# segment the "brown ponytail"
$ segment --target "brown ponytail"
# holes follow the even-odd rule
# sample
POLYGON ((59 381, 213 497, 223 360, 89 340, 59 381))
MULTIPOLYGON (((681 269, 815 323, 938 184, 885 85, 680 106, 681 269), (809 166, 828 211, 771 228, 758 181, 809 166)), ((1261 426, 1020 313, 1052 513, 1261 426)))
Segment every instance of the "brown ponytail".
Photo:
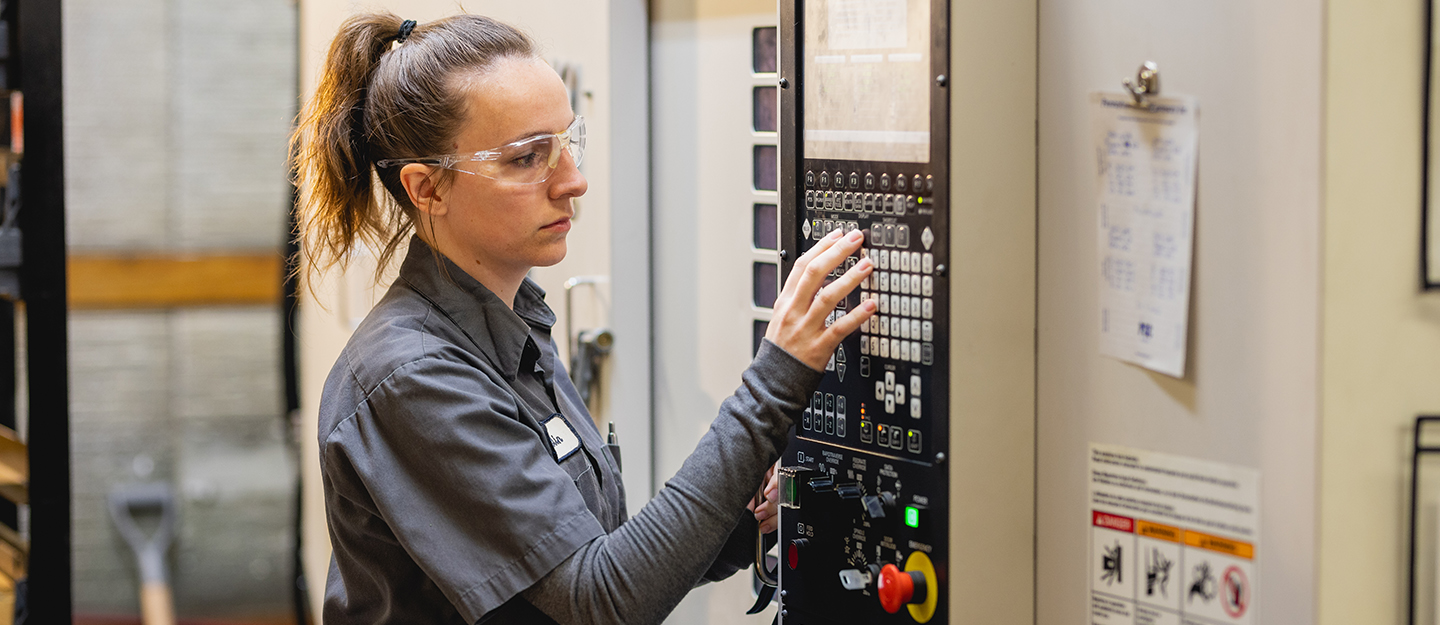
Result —
POLYGON ((399 179, 399 168, 378 169, 378 179, 388 193, 377 194, 375 161, 446 153, 464 122, 465 79, 487 69, 500 58, 536 56, 532 40, 513 27, 482 16, 460 15, 417 25, 400 46, 394 45, 404 20, 387 12, 356 15, 345 21, 331 45, 314 96, 303 109, 291 141, 295 173, 301 189, 299 236, 310 278, 338 263, 343 269, 349 252, 359 243, 378 250, 379 267, 384 269, 414 227, 417 213, 399 179))

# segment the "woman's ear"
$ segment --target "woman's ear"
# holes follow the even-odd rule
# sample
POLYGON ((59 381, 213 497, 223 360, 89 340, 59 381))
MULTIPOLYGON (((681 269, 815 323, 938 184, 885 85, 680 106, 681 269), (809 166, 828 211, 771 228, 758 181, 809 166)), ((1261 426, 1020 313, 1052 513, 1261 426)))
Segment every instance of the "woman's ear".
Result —
POLYGON ((446 211, 446 206, 444 200, 440 195, 432 167, 423 164, 411 163, 404 166, 400 173, 400 179, 413 205, 421 212, 431 216, 443 215, 446 211))

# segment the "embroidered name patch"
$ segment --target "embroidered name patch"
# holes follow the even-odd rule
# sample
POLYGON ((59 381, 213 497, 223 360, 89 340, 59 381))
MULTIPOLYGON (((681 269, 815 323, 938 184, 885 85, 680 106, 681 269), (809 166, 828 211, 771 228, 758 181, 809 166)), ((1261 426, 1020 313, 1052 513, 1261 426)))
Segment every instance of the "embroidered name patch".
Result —
POLYGON ((556 413, 542 423, 546 430, 555 453, 557 462, 562 462, 580 448, 580 438, 562 415, 556 413))

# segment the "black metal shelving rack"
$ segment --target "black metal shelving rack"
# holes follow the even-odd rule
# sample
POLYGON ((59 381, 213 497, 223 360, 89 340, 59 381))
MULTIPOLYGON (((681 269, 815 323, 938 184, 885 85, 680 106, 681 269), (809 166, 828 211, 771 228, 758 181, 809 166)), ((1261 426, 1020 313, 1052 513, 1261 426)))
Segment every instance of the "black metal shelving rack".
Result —
POLYGON ((29 455, 30 554, 24 602, 29 623, 70 623, 72 610, 71 482, 69 438, 67 289, 63 147, 62 48, 61 2, 50 0, 10 0, 17 3, 17 57, 10 61, 10 79, 23 93, 25 114, 23 120, 24 144, 18 225, 23 235, 23 261, 19 270, 20 291, 26 317, 27 443, 29 455))

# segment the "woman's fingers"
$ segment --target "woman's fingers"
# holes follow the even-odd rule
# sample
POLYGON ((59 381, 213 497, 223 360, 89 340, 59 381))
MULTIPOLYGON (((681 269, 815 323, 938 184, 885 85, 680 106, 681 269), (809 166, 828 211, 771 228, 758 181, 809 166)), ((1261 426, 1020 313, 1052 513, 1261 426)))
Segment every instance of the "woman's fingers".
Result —
POLYGON ((873 269, 873 261, 869 258, 863 258, 840 277, 819 289, 815 297, 815 303, 809 312, 810 315, 828 315, 830 311, 834 310, 840 301, 847 297, 873 269))
MULTIPOLYGON (((864 239, 862 231, 856 230, 836 240, 831 241, 819 254, 811 258, 802 268, 797 266, 792 271, 786 285, 796 302, 805 302, 813 299, 830 273, 859 248, 864 239)), ((818 243, 807 255, 822 247, 818 243)))

